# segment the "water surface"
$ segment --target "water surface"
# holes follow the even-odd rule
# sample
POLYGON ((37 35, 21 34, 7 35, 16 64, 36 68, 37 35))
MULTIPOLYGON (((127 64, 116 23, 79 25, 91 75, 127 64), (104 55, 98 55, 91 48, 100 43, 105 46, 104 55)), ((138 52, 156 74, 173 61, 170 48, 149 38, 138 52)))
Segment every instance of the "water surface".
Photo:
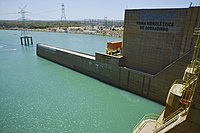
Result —
POLYGON ((32 32, 35 45, 32 47, 21 46, 19 42, 20 31, 10 31, 0 30, 0 132, 5 133, 50 132, 54 133, 58 132, 77 133, 130 133, 133 127, 145 114, 152 113, 160 113, 163 108, 164 107, 159 104, 138 96, 101 82, 92 78, 69 69, 61 66, 37 56, 36 57, 35 44, 41 42, 79 51, 94 54, 95 51, 104 52, 106 41, 119 40, 119 38, 105 37, 101 36, 76 34, 56 33, 32 32))

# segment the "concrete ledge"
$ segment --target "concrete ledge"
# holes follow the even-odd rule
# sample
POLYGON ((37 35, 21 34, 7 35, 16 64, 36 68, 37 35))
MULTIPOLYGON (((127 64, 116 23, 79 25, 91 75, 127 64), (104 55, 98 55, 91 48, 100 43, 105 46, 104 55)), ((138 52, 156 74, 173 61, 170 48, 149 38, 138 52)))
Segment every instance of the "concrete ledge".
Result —
POLYGON ((122 89, 144 97, 153 100, 162 104, 165 104, 166 98, 171 85, 175 79, 181 78, 184 71, 191 58, 191 52, 190 52, 174 62, 168 66, 162 71, 155 75, 150 74, 135 70, 123 67, 124 61, 124 57, 115 57, 100 53, 96 53, 95 56, 90 55, 70 50, 63 49, 43 44, 37 44, 37 55, 44 58, 64 66, 92 77, 109 84, 113 85, 122 89))

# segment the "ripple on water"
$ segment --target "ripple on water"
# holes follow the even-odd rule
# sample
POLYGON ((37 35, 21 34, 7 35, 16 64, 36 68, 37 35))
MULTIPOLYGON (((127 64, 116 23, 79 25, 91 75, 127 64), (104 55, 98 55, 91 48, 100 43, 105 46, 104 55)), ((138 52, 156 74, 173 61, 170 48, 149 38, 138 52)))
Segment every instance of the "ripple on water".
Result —
MULTIPOLYGON (((0 132, 12 133, 13 132, 61 132, 74 133, 79 132, 84 133, 93 132, 97 133, 108 132, 120 132, 127 133, 131 130, 133 125, 145 114, 149 112, 159 113, 162 109, 162 106, 152 102, 148 102, 142 98, 103 83, 99 81, 48 61, 37 56, 36 55, 35 45, 32 47, 23 47, 17 43, 19 40, 18 36, 14 35, 15 31, 0 31, 0 36, 4 35, 4 40, 0 40, 0 91, 0 132), (7 39, 6 36, 10 36, 7 39)), ((93 47, 96 49, 104 48, 101 50, 105 52, 104 47, 107 41, 118 40, 118 38, 114 38, 94 36, 67 34, 33 32, 34 36, 35 42, 43 41, 52 44, 69 48, 68 47, 81 50, 87 47, 89 51, 86 53, 94 54, 93 47), (74 40, 80 42, 73 46, 74 40), (88 43, 80 39, 86 38, 88 43), (69 42, 61 41, 62 39, 69 42), (59 39, 51 39, 54 37, 59 39)))

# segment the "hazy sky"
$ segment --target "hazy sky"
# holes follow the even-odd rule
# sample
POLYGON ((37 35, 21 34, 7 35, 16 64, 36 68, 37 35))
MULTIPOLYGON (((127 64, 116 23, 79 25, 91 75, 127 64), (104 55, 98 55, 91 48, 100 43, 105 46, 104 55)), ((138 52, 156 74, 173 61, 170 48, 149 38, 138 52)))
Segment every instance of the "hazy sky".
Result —
POLYGON ((131 9, 146 8, 165 8, 170 7, 168 8, 179 7, 189 7, 189 6, 191 2, 195 5, 200 5, 200 0, 0 0, 0 20, 16 20, 20 18, 20 14, 17 14, 20 10, 19 6, 23 8, 26 4, 26 10, 30 12, 26 17, 32 20, 60 20, 61 18, 61 3, 64 3, 65 7, 65 14, 67 19, 70 20, 78 20, 86 18, 87 19, 102 19, 105 17, 109 18, 107 19, 112 19, 123 20, 124 18, 124 14, 125 8, 131 9))

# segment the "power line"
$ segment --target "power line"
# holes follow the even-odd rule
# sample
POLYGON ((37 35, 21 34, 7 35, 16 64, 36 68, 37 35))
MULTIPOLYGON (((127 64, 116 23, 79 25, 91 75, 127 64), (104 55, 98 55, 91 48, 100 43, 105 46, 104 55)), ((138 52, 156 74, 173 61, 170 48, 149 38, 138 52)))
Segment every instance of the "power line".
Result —
POLYGON ((49 13, 57 11, 60 11, 60 9, 55 9, 57 10, 46 10, 38 12, 31 13, 34 15, 38 14, 49 13))
POLYGON ((0 15, 8 15, 17 14, 19 13, 0 13, 0 15))

